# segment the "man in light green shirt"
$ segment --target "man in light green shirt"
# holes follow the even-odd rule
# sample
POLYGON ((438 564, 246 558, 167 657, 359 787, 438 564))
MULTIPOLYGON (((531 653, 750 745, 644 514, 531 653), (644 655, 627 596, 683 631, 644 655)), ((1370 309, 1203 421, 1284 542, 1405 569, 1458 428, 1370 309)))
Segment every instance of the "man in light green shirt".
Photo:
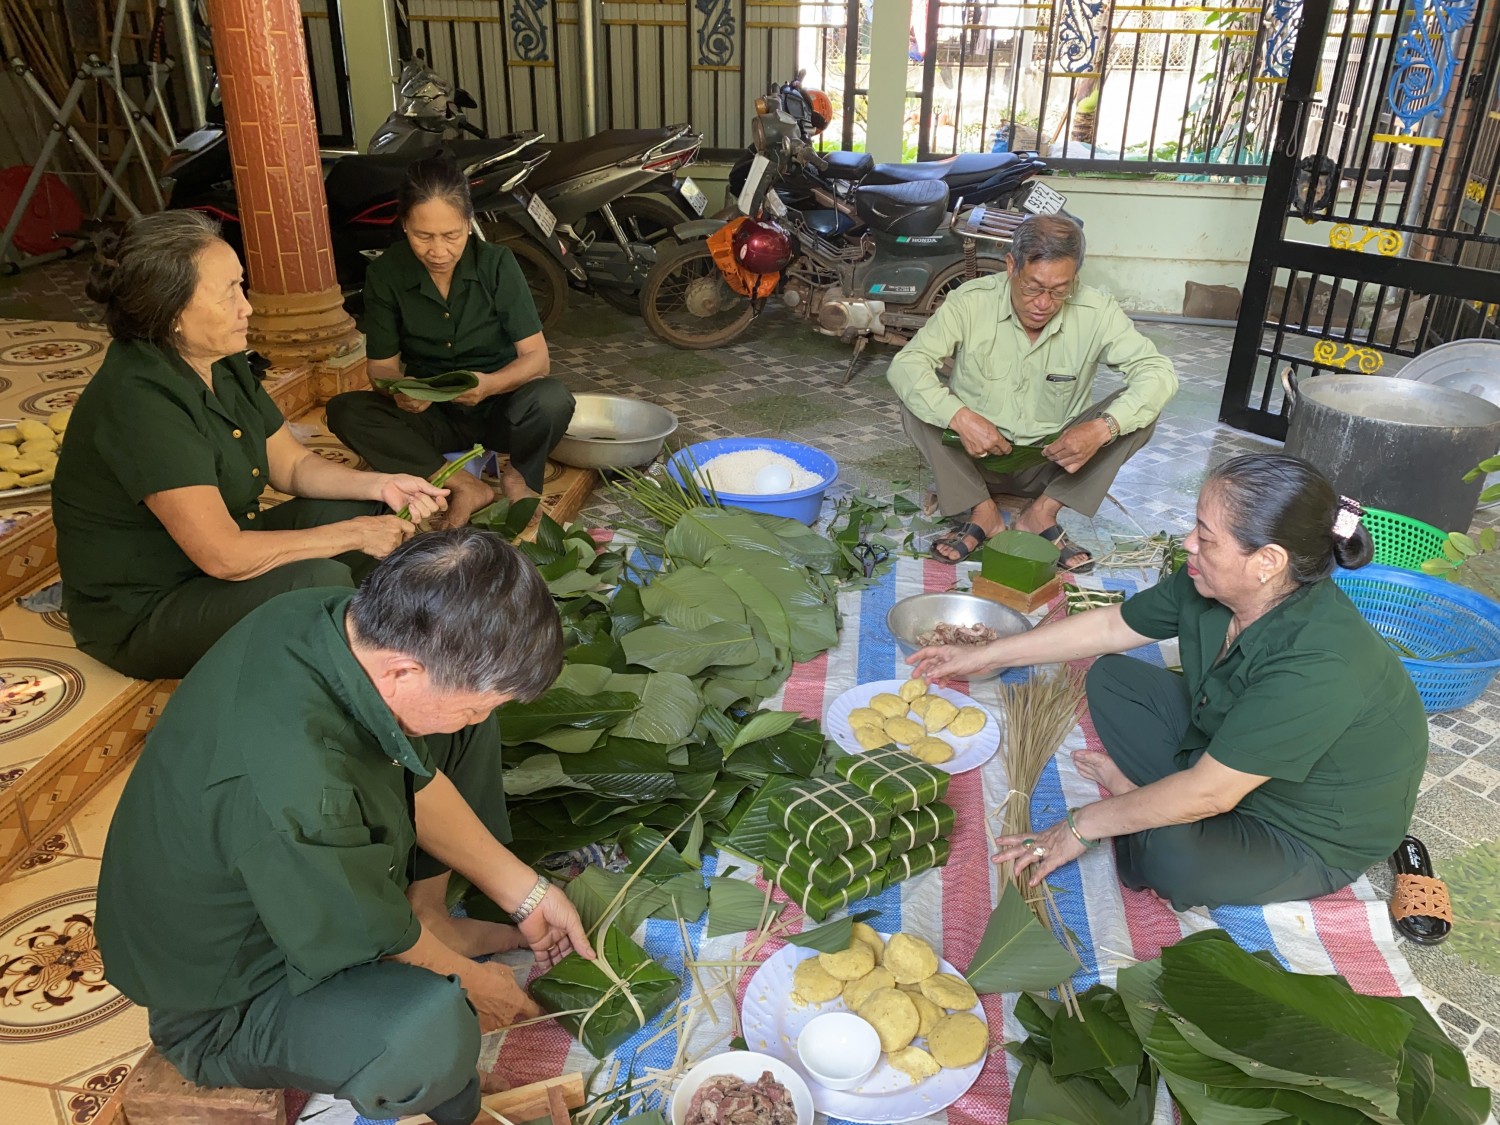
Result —
POLYGON ((1016 528, 1045 536, 1060 548, 1062 568, 1077 572, 1092 566, 1088 552, 1068 539, 1056 522, 1063 506, 1093 517, 1123 463, 1148 441, 1161 410, 1178 388, 1173 365, 1137 330, 1112 297, 1076 282, 1083 255, 1083 233, 1074 221, 1057 215, 1028 218, 1015 232, 1005 274, 976 279, 957 289, 891 363, 887 378, 900 396, 903 426, 934 472, 942 515, 968 517, 934 544, 933 556, 947 562, 961 561, 1005 526, 994 496, 1009 493, 1033 498, 1016 520, 1016 528), (1044 446, 1044 461, 1003 475, 984 469, 975 458, 1008 454, 1016 446, 1044 446), (1128 387, 1094 404, 1091 392, 1099 362, 1122 370, 1128 387), (956 431, 962 448, 942 444, 943 429, 956 431), (945 384, 937 370, 951 356, 954 370, 945 384))

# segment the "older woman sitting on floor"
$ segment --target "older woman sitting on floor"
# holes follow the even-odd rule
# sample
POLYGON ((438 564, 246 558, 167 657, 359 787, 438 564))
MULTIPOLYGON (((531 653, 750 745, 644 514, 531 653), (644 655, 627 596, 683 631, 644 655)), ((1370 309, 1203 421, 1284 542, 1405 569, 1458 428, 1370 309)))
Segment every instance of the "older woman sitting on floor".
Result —
POLYGON ((1169 578, 1120 605, 1089 611, 974 650, 929 647, 911 657, 920 674, 937 677, 1100 656, 1087 675, 1087 698, 1096 729, 1108 753, 1076 752, 1078 769, 1112 795, 1077 809, 1033 837, 1002 837, 996 861, 1033 869, 1032 884, 1111 837, 1120 878, 1129 888, 1150 890, 1180 910, 1196 906, 1257 905, 1323 895, 1344 887, 1396 848, 1410 822, 1426 757, 1429 735, 1420 698, 1396 656, 1330 579, 1335 564, 1355 568, 1369 562, 1373 546, 1353 501, 1341 500, 1312 465, 1283 455, 1251 455, 1230 460, 1212 471, 1198 500, 1196 526, 1187 539, 1188 563, 1169 578), (1179 638, 1182 675, 1117 654, 1172 636, 1179 638))
POLYGON ((212 220, 196 211, 173 211, 136 218, 119 239, 101 242, 89 286, 114 339, 101 367, 83 392, 73 413, 51 493, 65 608, 78 648, 118 671, 139 678, 180 678, 234 623, 277 594, 303 587, 354 586, 363 573, 414 533, 414 524, 393 514, 406 507, 417 521, 443 508, 447 493, 417 476, 357 471, 328 461, 299 443, 251 370, 246 354, 249 313, 240 261, 212 220), (259 501, 267 485, 296 498, 262 512, 259 501))

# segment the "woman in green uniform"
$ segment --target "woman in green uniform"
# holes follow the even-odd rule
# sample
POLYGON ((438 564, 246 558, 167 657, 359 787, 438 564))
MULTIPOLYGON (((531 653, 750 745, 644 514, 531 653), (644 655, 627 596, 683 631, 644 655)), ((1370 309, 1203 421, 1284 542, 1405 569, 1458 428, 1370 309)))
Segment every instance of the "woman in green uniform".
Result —
MULTIPOLYGON (((364 292, 369 375, 375 390, 344 393, 331 400, 326 410, 330 430, 377 469, 430 477, 444 463, 444 454, 479 445, 510 456, 500 483, 512 501, 541 493, 547 456, 566 433, 575 400, 561 381, 551 376, 548 349, 528 286, 510 249, 470 237, 474 214, 466 177, 444 153, 414 163, 398 195, 398 216, 405 235, 369 267, 364 292), (404 377, 423 379, 455 370, 472 371, 479 385, 449 403, 431 403, 377 388, 404 377)), ((494 497, 478 478, 460 473, 449 482, 453 492, 445 521, 448 526, 462 526, 494 497)))
POLYGON ((106 239, 99 247, 87 291, 100 304, 113 339, 103 364, 78 399, 61 453, 51 494, 65 609, 78 648, 114 669, 139 678, 180 678, 221 635, 251 610, 280 593, 299 588, 354 585, 363 572, 414 533, 414 524, 393 514, 407 507, 417 521, 442 509, 447 494, 416 476, 358 471, 328 461, 300 444, 251 370, 246 354, 249 312, 241 264, 211 219, 195 211, 173 211, 136 218, 118 240, 106 239), (267 486, 296 498, 261 512, 260 499, 267 486))
POLYGON ((1335 564, 1351 569, 1369 562, 1373 547, 1355 502, 1339 497, 1312 465, 1281 454, 1233 458, 1211 472, 1198 501, 1196 526, 1186 541, 1187 565, 1121 605, 1097 609, 971 651, 928 647, 911 658, 921 674, 938 677, 1100 656, 1088 673, 1086 698, 1106 754, 1082 750, 1074 755, 1081 773, 1111 795, 1076 809, 1034 836, 1000 838, 996 861, 1032 869, 1032 884, 1112 837, 1120 880, 1131 889, 1148 889, 1181 910, 1196 906, 1255 905, 1319 896, 1338 890, 1396 849, 1410 823, 1427 754, 1428 732, 1420 697, 1394 653, 1330 579, 1335 564), (1177 636, 1183 675, 1117 653, 1177 636))

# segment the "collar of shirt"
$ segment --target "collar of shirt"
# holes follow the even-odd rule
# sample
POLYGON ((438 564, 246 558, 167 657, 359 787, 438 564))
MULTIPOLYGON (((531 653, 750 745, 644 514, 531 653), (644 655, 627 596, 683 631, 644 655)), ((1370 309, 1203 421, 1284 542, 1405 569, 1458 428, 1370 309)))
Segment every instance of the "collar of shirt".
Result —
MULTIPOLYGON (((401 279, 403 287, 416 290, 437 303, 446 305, 447 301, 440 295, 428 269, 416 255, 404 237, 385 253, 395 257, 401 268, 401 279)), ((478 280, 476 240, 471 235, 458 262, 455 266, 448 301, 452 300, 461 282, 464 286, 478 280)))
POLYGON ((433 771, 416 749, 408 735, 400 729, 393 713, 377 691, 353 653, 348 640, 345 618, 352 595, 345 593, 332 596, 323 602, 324 620, 317 631, 327 660, 325 667, 330 688, 349 715, 378 740, 383 751, 396 763, 421 777, 432 777, 433 771))

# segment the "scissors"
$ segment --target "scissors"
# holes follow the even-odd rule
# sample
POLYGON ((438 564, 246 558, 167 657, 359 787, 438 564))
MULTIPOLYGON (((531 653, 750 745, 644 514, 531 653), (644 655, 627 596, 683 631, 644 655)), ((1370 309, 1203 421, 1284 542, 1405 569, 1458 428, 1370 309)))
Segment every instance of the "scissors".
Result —
POLYGON ((889 549, 881 545, 871 543, 867 541, 862 541, 853 548, 853 553, 860 562, 863 568, 865 578, 871 578, 877 567, 888 559, 890 554, 889 549))

